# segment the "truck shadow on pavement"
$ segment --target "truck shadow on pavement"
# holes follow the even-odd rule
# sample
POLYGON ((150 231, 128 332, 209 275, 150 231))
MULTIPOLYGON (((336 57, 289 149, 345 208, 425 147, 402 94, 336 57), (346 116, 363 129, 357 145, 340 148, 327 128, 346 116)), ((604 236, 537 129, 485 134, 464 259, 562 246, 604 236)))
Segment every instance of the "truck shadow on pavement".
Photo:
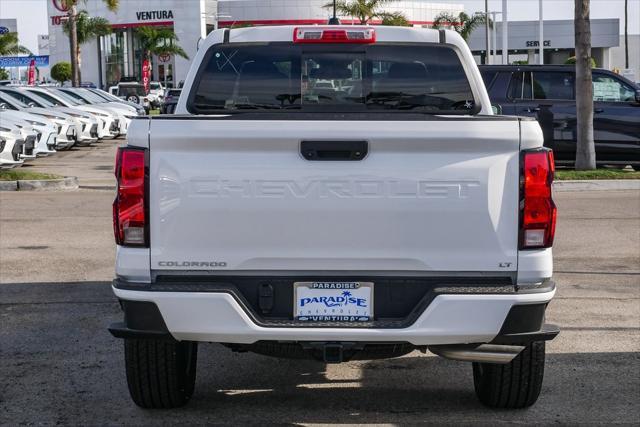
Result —
MULTIPOLYGON (((640 417, 640 405, 637 400, 640 390, 640 355, 636 352, 588 353, 548 353, 543 392, 537 404, 526 411, 497 411, 484 408, 474 397, 471 364, 446 360, 416 352, 398 359, 350 362, 336 366, 308 360, 283 360, 247 353, 236 353, 218 344, 200 344, 196 390, 187 407, 173 410, 144 410, 135 406, 129 398, 126 383, 122 342, 110 336, 106 326, 122 317, 116 298, 112 295, 109 282, 77 282, 73 283, 48 283, 0 284, 0 336, 2 381, 0 385, 0 425, 24 423, 109 424, 296 423, 382 423, 415 422, 485 423, 494 421, 531 422, 636 422, 640 417)), ((584 333, 575 327, 566 333, 584 333)))

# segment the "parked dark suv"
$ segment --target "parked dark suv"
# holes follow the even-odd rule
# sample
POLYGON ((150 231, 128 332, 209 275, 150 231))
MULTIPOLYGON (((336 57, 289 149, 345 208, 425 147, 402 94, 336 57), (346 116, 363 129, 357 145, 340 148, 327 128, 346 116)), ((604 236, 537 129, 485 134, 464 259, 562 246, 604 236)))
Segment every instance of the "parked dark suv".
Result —
MULTIPOLYGON (((545 146, 552 148, 559 164, 571 164, 575 162, 576 134, 575 71, 573 65, 529 65, 515 66, 479 66, 492 103, 500 105, 504 115, 536 116, 544 132, 545 146)), ((597 164, 618 165, 632 165, 636 170, 640 169, 640 86, 621 76, 603 69, 593 69, 594 104, 594 135, 597 164)))

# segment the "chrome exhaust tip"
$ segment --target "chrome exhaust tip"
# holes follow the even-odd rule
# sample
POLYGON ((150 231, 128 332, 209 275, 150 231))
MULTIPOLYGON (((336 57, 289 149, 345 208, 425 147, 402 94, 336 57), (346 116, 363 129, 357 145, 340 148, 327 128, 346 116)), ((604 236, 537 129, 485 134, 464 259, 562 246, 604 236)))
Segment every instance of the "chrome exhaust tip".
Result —
POLYGON ((504 345, 487 344, 479 345, 441 345, 428 347, 431 352, 441 357, 453 360, 485 363, 502 364, 508 364, 526 347, 522 346, 504 345))

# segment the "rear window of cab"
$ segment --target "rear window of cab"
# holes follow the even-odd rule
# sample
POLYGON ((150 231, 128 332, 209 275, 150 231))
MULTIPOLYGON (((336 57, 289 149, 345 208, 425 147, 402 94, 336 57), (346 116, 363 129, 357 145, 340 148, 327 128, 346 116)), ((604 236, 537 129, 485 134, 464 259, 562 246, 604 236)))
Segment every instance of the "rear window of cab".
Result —
POLYGON ((272 43, 220 44, 212 46, 205 56, 187 104, 189 110, 193 115, 247 110, 352 112, 373 111, 404 111, 440 114, 476 114, 480 108, 476 103, 464 68, 456 51, 449 46, 432 44, 389 44, 379 43, 367 45, 329 44, 302 45, 285 42, 272 43))

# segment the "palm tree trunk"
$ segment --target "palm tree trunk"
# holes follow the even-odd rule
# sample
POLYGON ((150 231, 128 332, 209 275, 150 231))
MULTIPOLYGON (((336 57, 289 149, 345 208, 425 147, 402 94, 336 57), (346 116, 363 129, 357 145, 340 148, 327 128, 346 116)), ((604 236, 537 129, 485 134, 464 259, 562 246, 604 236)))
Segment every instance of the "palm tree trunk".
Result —
POLYGON ((76 4, 71 4, 69 11, 69 20, 70 28, 69 26, 70 53, 72 76, 72 84, 74 87, 78 87, 80 83, 80 79, 78 61, 78 57, 77 53, 78 49, 77 30, 77 24, 76 19, 77 15, 76 4))
POLYGON ((577 135, 575 170, 591 170, 596 168, 596 161, 593 131, 593 94, 591 64, 591 42, 590 19, 590 0, 575 0, 575 32, 576 62, 575 66, 576 74, 576 81, 575 85, 576 93, 577 135))
POLYGON ((629 59, 628 38, 628 0, 625 0, 625 25, 624 29, 625 49, 625 69, 629 69, 629 59))
POLYGON ((80 86, 82 82, 81 73, 81 48, 79 43, 77 46, 76 53, 77 68, 78 80, 80 86))

